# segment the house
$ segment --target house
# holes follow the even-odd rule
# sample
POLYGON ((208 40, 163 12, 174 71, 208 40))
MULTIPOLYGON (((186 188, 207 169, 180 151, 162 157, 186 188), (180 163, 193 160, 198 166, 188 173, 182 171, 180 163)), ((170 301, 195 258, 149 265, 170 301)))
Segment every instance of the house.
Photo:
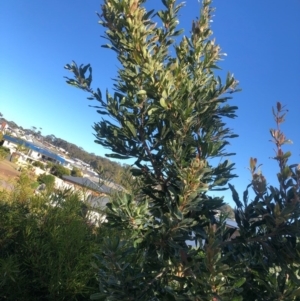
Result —
POLYGON ((101 223, 106 222, 107 222, 106 215, 104 212, 106 207, 106 205, 109 201, 109 198, 106 196, 94 197, 96 196, 89 196, 86 201, 86 202, 91 208, 91 209, 87 211, 87 217, 90 221, 92 223, 97 226, 100 226, 101 223))
POLYGON ((72 170, 75 164, 74 165, 74 160, 69 159, 65 158, 63 159, 65 159, 65 163, 64 166, 69 169, 72 170))
POLYGON ((76 188, 81 189, 86 189, 87 193, 91 195, 97 196, 102 195, 109 195, 114 192, 114 189, 104 184, 97 182, 85 177, 80 177, 66 176, 67 175, 63 176, 63 180, 66 182, 72 183, 76 188))
POLYGON ((26 152, 26 156, 27 156, 26 160, 29 161, 33 161, 37 160, 54 162, 54 163, 62 165, 65 165, 66 163, 65 159, 57 154, 41 146, 41 144, 38 145, 32 142, 8 135, 3 135, 4 142, 3 146, 10 148, 13 152, 17 150, 17 149, 20 145, 23 146, 28 149, 28 152, 26 152))
POLYGON ((63 176, 64 182, 68 184, 72 184, 75 189, 80 193, 82 197, 84 202, 91 208, 87 210, 87 217, 94 225, 99 226, 101 223, 106 222, 106 215, 102 212, 106 209, 106 205, 109 201, 109 197, 115 190, 113 188, 99 182, 94 181, 88 178, 68 176, 63 176))

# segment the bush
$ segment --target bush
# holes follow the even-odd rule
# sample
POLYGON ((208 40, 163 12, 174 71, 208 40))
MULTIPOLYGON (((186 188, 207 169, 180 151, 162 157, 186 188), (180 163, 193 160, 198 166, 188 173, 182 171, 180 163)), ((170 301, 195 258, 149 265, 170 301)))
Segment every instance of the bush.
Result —
POLYGON ((56 164, 51 167, 50 173, 57 177, 62 178, 63 175, 70 175, 70 170, 61 165, 56 164))
POLYGON ((38 161, 34 161, 32 164, 33 166, 41 168, 43 170, 45 170, 45 164, 41 163, 43 162, 38 161))
POLYGON ((74 166, 71 172, 71 176, 78 177, 82 177, 83 175, 80 169, 75 167, 74 166))
POLYGON ((39 175, 37 179, 40 184, 44 184, 46 185, 46 189, 49 190, 53 189, 54 187, 55 181, 55 177, 52 175, 42 174, 40 175, 39 175))
POLYGON ((28 202, 21 201, 13 196, 9 201, 0 200, 0 282, 1 300, 13 301, 20 300, 28 301, 53 300, 59 301, 66 300, 88 300, 90 294, 97 291, 96 271, 91 265, 94 252, 101 250, 102 238, 106 230, 101 228, 97 229, 89 225, 84 213, 83 204, 77 195, 65 192, 59 192, 52 198, 45 195, 32 197, 28 202), (52 206, 48 205, 52 201, 52 206))
POLYGON ((34 191, 37 186, 37 184, 35 180, 34 175, 31 171, 25 168, 26 169, 23 169, 19 177, 16 181, 14 185, 14 189, 12 192, 13 197, 19 201, 20 203, 24 203, 30 200, 34 193, 34 191))
POLYGON ((51 168, 56 164, 50 163, 52 162, 47 162, 46 167, 46 169, 50 169, 51 171, 51 168))
POLYGON ((0 160, 2 160, 6 158, 10 155, 10 149, 6 147, 0 146, 0 160))

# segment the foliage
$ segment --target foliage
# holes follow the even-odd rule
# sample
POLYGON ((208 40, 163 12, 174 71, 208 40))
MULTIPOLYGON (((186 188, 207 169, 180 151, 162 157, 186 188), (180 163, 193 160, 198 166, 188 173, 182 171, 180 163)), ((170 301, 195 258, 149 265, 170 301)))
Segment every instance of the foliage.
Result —
POLYGON ((33 196, 36 186, 35 176, 33 172, 29 169, 25 168, 21 171, 20 175, 13 185, 14 187, 13 192, 12 190, 13 197, 22 203, 26 202, 33 196))
POLYGON ((130 239, 110 238, 104 242, 103 252, 98 255, 100 291, 91 299, 108 300, 158 300, 229 301, 254 300, 258 301, 295 300, 300 295, 299 278, 299 165, 286 166, 290 152, 284 153, 280 147, 287 141, 278 126, 284 119, 280 103, 274 113, 278 128, 271 131, 277 150, 275 159, 280 163, 279 188, 267 187, 265 178, 257 171, 256 160, 251 158, 250 169, 253 177, 244 194, 244 205, 239 199, 237 191, 229 184, 236 205, 235 216, 239 229, 227 227, 224 214, 215 219, 216 209, 221 209, 224 204, 221 198, 208 196, 208 192, 222 189, 234 176, 232 172, 233 165, 225 158, 229 155, 225 150, 229 138, 236 137, 224 123, 224 117, 235 118, 236 107, 228 105, 229 93, 236 91, 237 81, 229 73, 224 83, 213 72, 222 56, 220 48, 211 37, 212 32, 209 26, 212 14, 211 0, 203 0, 200 18, 192 22, 191 37, 182 36, 182 31, 177 30, 178 14, 182 4, 176 5, 174 0, 163 0, 164 10, 147 12, 143 0, 106 0, 99 15, 101 24, 106 28, 107 47, 115 51, 120 64, 114 87, 116 91, 113 97, 107 92, 104 101, 100 89, 92 90, 92 68, 88 65, 69 64, 64 67, 73 73, 74 78, 67 78, 67 83, 90 93, 89 99, 96 99, 99 103, 97 110, 103 120, 94 125, 98 143, 114 152, 106 156, 121 159, 135 158, 135 162, 131 172, 137 181, 137 190, 114 197, 108 205, 107 217, 110 227, 118 231, 128 231, 130 239), (256 197, 248 202, 248 190, 252 186, 256 197))
POLYGON ((6 158, 10 155, 10 149, 6 147, 0 146, 0 160, 2 160, 6 158))
POLYGON ((20 152, 26 154, 28 153, 29 149, 23 144, 18 144, 16 148, 16 152, 20 152))
POLYGON ((6 200, 0 199, 0 287, 1 295, 0 299, 10 301, 21 300, 88 300, 90 294, 97 290, 97 284, 95 280, 95 270, 91 265, 94 252, 101 250, 101 241, 106 232, 105 226, 97 229, 89 224, 85 214, 85 207, 77 195, 64 190, 55 194, 42 195, 31 197, 30 201, 19 200, 15 195, 11 195, 6 200))
POLYGON ((71 172, 71 176, 78 177, 82 177, 83 175, 80 169, 75 167, 74 166, 71 172))
POLYGON ((300 300, 300 252, 299 234, 300 198, 300 164, 288 165, 288 160, 291 155, 291 151, 283 152, 283 145, 292 143, 285 136, 280 127, 284 121, 287 111, 278 101, 273 113, 277 128, 270 130, 275 149, 275 155, 274 160, 278 162, 279 169, 278 176, 279 188, 267 184, 267 180, 259 169, 256 158, 250 158, 250 171, 253 179, 243 194, 243 204, 240 200, 238 194, 232 185, 230 186, 236 206, 235 215, 239 229, 240 235, 234 242, 236 248, 229 250, 233 261, 238 256, 240 262, 246 264, 247 269, 238 269, 238 275, 245 278, 248 284, 244 286, 244 295, 250 300, 270 301, 275 300, 300 300), (255 195, 253 201, 249 203, 248 191, 251 186, 255 195))
POLYGON ((48 162, 46 164, 46 169, 52 170, 50 169, 53 167, 54 163, 48 162))
MULTIPOLYGON (((116 92, 113 97, 107 92, 105 102, 99 89, 91 89, 92 73, 91 65, 77 66, 74 62, 64 68, 74 73, 74 79, 66 78, 68 83, 91 93, 90 99, 99 100, 98 112, 104 119, 94 125, 97 142, 114 153, 106 156, 121 159, 135 158, 135 168, 131 169, 132 176, 138 179, 139 195, 123 195, 113 200, 109 207, 108 219, 111 226, 119 230, 130 229, 132 244, 117 240, 107 241, 108 251, 99 257, 101 263, 99 276, 102 290, 96 297, 108 300, 198 300, 202 297, 210 301, 226 283, 227 290, 221 294, 224 300, 231 300, 235 293, 234 284, 239 278, 224 278, 222 272, 227 268, 221 255, 221 249, 216 247, 214 210, 223 205, 222 199, 210 197, 206 192, 221 189, 234 176, 231 171, 234 165, 225 160, 214 166, 211 159, 230 156, 225 150, 229 138, 236 137, 223 121, 223 117, 234 118, 236 108, 226 103, 231 98, 227 94, 236 91, 237 81, 229 73, 224 83, 212 73, 222 55, 220 48, 210 37, 212 33, 209 27, 212 11, 209 1, 204 1, 200 19, 193 22, 191 37, 181 36, 182 31, 177 29, 177 15, 182 5, 176 5, 174 0, 164 1, 165 9, 156 13, 147 11, 142 5, 145 1, 112 1, 107 0, 102 7, 100 22, 107 29, 106 36, 110 43, 105 46, 115 51, 121 66, 114 85, 116 92), (188 241, 202 245, 203 239, 207 241, 204 252, 190 247, 188 241), (151 18, 157 17, 162 26, 157 26, 151 18), (115 254, 114 259, 108 254, 115 254), (182 40, 177 44, 175 40, 182 40)), ((225 224, 221 224, 217 234, 225 232, 225 224)))
POLYGON ((43 170, 45 170, 45 164, 41 163, 43 162, 38 161, 34 161, 32 164, 33 166, 38 167, 43 170))
POLYGON ((42 174, 38 176, 38 179, 37 179, 40 184, 44 184, 46 185, 46 189, 49 191, 53 190, 55 183, 55 177, 51 175, 46 174, 42 174))
POLYGON ((70 175, 70 170, 61 165, 57 164, 53 164, 51 167, 50 173, 57 177, 62 178, 63 175, 70 175))
POLYGON ((119 176, 120 180, 117 182, 130 194, 135 195, 139 193, 140 191, 140 189, 139 178, 134 177, 131 172, 131 166, 129 165, 124 165, 124 167, 122 171, 119 176))

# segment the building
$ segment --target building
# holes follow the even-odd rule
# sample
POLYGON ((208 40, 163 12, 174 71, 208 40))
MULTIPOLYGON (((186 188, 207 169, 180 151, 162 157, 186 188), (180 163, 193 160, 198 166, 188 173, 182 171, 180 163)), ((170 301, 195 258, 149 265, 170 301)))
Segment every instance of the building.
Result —
POLYGON ((97 182, 85 177, 76 177, 64 175, 63 178, 64 181, 73 184, 76 188, 81 189, 86 189, 89 194, 92 195, 96 196, 103 195, 109 195, 115 191, 114 189, 104 184, 97 182))
POLYGON ((62 157, 46 148, 39 146, 32 142, 8 135, 3 135, 4 142, 3 146, 10 148, 12 151, 16 151, 17 149, 20 145, 28 149, 28 153, 27 151, 25 155, 27 161, 34 161, 38 160, 43 161, 48 161, 52 162, 56 164, 64 165, 66 164, 66 160, 62 157))
POLYGON ((97 182, 85 177, 63 176, 64 182, 68 184, 72 184, 76 191, 80 193, 83 200, 90 208, 87 212, 87 217, 94 225, 99 226, 101 223, 106 222, 106 214, 104 213, 106 205, 109 201, 109 195, 110 195, 117 190, 104 184, 97 182))

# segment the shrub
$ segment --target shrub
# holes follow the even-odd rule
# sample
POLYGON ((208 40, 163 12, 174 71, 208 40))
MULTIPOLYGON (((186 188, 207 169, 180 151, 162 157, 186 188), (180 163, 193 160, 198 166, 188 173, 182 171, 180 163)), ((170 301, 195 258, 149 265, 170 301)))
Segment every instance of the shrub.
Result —
POLYGON ((83 175, 80 169, 75 167, 74 166, 71 172, 71 176, 78 177, 82 177, 83 175))
POLYGON ((0 146, 0 160, 2 160, 6 158, 10 155, 10 149, 6 147, 0 146))
POLYGON ((63 175, 70 175, 70 170, 61 165, 56 164, 51 167, 50 173, 57 177, 62 178, 63 175))
POLYGON ((88 224, 83 211, 83 204, 75 193, 58 192, 52 198, 47 195, 34 196, 28 201, 21 200, 12 195, 9 202, 0 200, 0 282, 1 300, 13 301, 18 300, 30 301, 51 300, 88 300, 90 294, 97 291, 96 271, 91 265, 93 254, 101 249, 101 242, 106 230, 101 228, 97 229, 88 224))
POLYGON ((53 163, 49 162, 47 162, 46 167, 46 169, 50 169, 51 171, 51 168, 55 165, 53 163))
POLYGON ((43 170, 45 170, 45 164, 41 163, 43 162, 38 161, 34 161, 32 164, 33 166, 41 168, 43 170))
POLYGON ((14 190, 12 191, 13 197, 19 201, 19 202, 24 203, 30 200, 34 193, 34 191, 37 186, 37 184, 33 175, 31 171, 25 168, 21 172, 20 176, 19 177, 14 184, 14 190))
POLYGON ((40 184, 42 184, 42 183, 46 185, 46 189, 48 190, 52 190, 54 187, 55 181, 55 177, 52 175, 42 174, 38 176, 38 179, 37 179, 40 184))

